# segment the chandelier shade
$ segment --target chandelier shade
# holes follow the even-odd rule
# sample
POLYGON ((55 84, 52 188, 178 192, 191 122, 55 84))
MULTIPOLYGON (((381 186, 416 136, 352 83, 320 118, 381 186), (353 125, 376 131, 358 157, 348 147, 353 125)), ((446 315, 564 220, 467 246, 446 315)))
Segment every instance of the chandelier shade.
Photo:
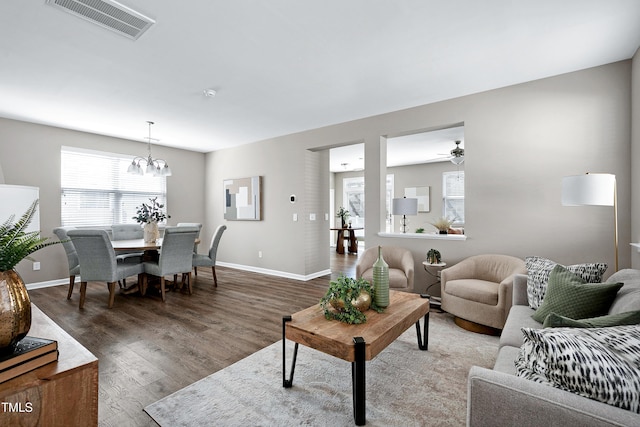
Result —
POLYGON ((148 141, 148 153, 146 158, 142 157, 135 157, 132 161, 127 170, 128 173, 138 175, 151 174, 154 176, 171 176, 172 172, 167 162, 162 159, 153 159, 151 153, 151 126, 155 123, 151 121, 148 121, 149 132, 146 138, 148 141), (146 166, 143 170, 143 165, 146 166))

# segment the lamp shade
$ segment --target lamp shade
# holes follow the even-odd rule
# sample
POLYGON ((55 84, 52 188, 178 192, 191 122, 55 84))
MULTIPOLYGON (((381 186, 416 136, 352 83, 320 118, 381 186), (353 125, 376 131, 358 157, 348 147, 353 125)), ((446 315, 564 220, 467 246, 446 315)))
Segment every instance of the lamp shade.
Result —
POLYGON ((392 201, 392 215, 417 215, 418 211, 418 198, 408 198, 394 198, 392 201))
POLYGON ((616 176, 612 174, 588 173, 587 174, 563 177, 562 184, 562 205, 567 206, 614 206, 616 176))
POLYGON ((453 164, 458 165, 462 164, 464 161, 464 156, 455 156, 450 159, 453 164))

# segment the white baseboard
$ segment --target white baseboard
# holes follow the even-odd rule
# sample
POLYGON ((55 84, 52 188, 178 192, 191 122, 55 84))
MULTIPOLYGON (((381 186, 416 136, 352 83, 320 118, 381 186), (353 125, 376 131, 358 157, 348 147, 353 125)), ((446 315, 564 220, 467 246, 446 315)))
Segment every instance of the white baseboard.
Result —
POLYGON ((331 270, 329 269, 321 271, 307 275, 302 275, 286 272, 268 269, 257 267, 224 262, 217 262, 216 265, 246 271, 269 275, 292 279, 296 280, 305 281, 311 280, 322 276, 331 274, 331 270))
MULTIPOLYGON (((31 290, 50 287, 55 286, 64 285, 68 285, 70 279, 66 278, 64 279, 58 279, 49 281, 32 283, 26 285, 27 290, 31 290)), ((79 283, 78 279, 75 283, 79 283)))
MULTIPOLYGON (((331 274, 331 270, 329 269, 317 272, 307 275, 302 275, 257 267, 223 262, 217 262, 217 265, 231 268, 246 271, 275 276, 297 280, 304 281, 308 281, 322 276, 331 274)), ((32 290, 62 285, 67 285, 69 282, 68 278, 58 279, 49 281, 26 284, 27 290, 32 290)), ((79 275, 76 279, 75 283, 79 283, 81 281, 79 275)))

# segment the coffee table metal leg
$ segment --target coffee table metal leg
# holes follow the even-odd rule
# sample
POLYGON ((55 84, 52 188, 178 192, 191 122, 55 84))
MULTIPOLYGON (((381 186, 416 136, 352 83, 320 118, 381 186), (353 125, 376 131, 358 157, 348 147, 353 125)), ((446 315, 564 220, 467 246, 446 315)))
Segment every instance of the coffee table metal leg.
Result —
POLYGON ((356 425, 366 425, 366 411, 365 404, 366 398, 365 363, 365 340, 361 337, 354 337, 355 360, 352 364, 352 381, 353 397, 354 419, 356 425))
POLYGON ((292 316, 283 316, 283 331, 282 329, 283 336, 282 343, 283 341, 283 387, 288 388, 292 387, 293 380, 296 361, 297 357, 298 347, 298 343, 295 343, 292 363, 291 368, 290 376, 287 380, 286 373, 286 323, 292 320, 292 316))
POLYGON ((424 334, 421 334, 420 321, 416 322, 416 327, 418 343, 419 350, 428 350, 428 346, 429 324, 429 313, 426 313, 424 317, 424 334))

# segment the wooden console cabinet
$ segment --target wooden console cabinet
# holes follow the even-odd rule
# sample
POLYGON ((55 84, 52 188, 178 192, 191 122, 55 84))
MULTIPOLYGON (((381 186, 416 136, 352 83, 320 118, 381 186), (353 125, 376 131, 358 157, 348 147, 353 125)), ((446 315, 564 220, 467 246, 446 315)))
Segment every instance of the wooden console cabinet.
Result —
POLYGON ((0 384, 0 426, 98 426, 98 359, 90 352, 57 325, 32 303, 32 325, 28 335, 32 336, 58 340, 59 360, 0 384))

